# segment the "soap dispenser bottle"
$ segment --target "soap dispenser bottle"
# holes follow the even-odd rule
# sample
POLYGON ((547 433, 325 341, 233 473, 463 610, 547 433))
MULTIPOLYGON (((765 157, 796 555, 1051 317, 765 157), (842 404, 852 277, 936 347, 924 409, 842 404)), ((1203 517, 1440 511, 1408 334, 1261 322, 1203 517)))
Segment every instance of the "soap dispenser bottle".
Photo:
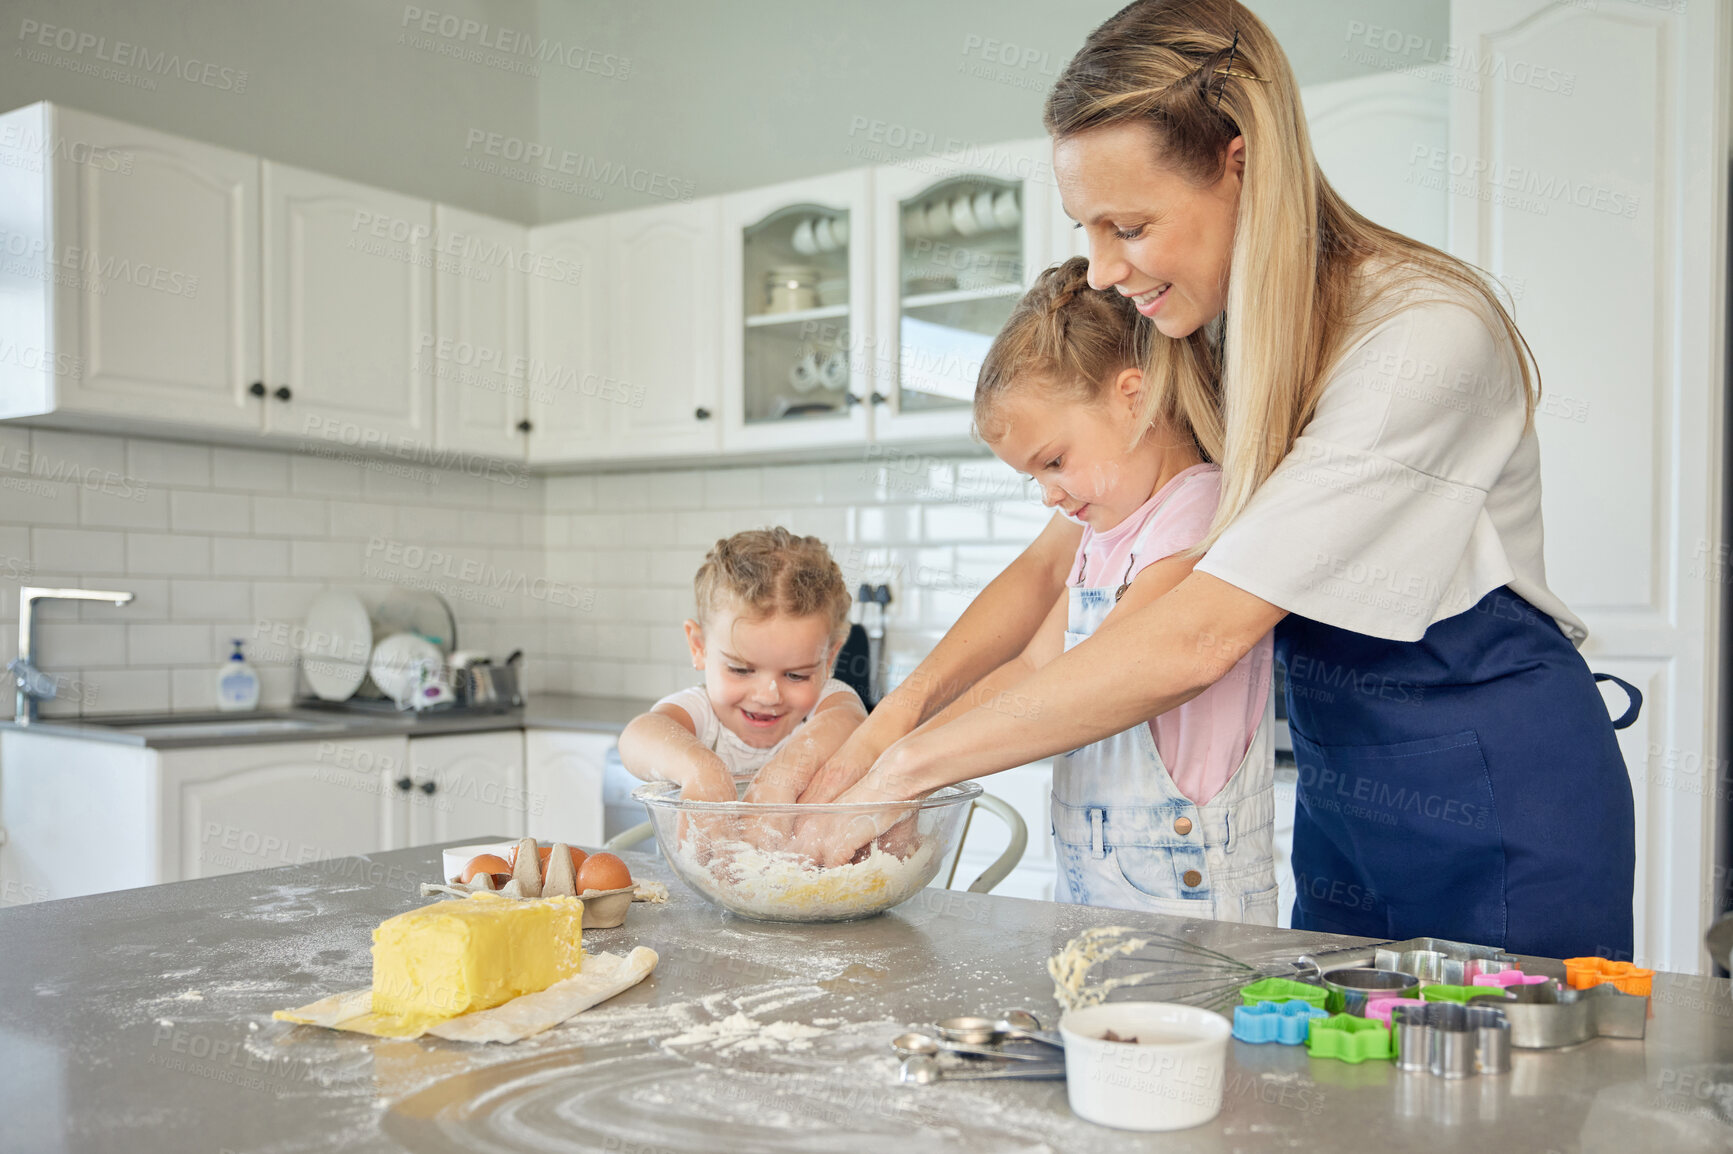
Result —
POLYGON ((217 683, 217 702, 219 710, 230 711, 252 710, 257 707, 260 694, 260 683, 257 674, 245 660, 242 650, 243 642, 239 639, 233 639, 234 652, 219 671, 217 683))

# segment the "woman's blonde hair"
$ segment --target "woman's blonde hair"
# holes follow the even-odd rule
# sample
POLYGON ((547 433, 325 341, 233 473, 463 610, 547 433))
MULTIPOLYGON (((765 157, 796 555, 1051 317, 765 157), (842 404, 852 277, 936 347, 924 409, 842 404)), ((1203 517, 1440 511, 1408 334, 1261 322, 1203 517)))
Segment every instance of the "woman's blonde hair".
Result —
POLYGON ((1540 389, 1531 353, 1508 313, 1477 270, 1453 256, 1371 222, 1351 208, 1326 181, 1313 156, 1297 86, 1284 53, 1265 25, 1237 0, 1137 0, 1095 29, 1058 79, 1045 107, 1044 124, 1055 140, 1115 124, 1142 124, 1151 128, 1161 164, 1193 183, 1206 184, 1222 176, 1232 139, 1243 135, 1246 154, 1223 318, 1182 339, 1152 338, 1145 385, 1149 413, 1174 412, 1190 428, 1205 456, 1222 466, 1222 495, 1211 529, 1194 552, 1207 550, 1284 458, 1316 408, 1320 393, 1354 327, 1375 320, 1374 305, 1400 309, 1405 287, 1442 283, 1483 304, 1517 352, 1529 421, 1540 389), (1369 259, 1389 266, 1393 275, 1378 301, 1363 291, 1359 275, 1369 259))
POLYGON ((848 631, 851 598, 840 569, 820 538, 796 536, 782 526, 741 532, 716 542, 693 579, 698 621, 702 626, 716 611, 730 609, 743 616, 756 619, 779 615, 798 617, 818 615, 828 618, 831 644, 841 641, 848 631))
POLYGON ((1094 403, 1103 399, 1117 375, 1126 368, 1142 368, 1150 354, 1152 326, 1138 314, 1131 300, 1118 292, 1093 290, 1087 282, 1088 260, 1074 257, 1041 273, 1011 313, 983 359, 974 396, 973 419, 979 436, 995 441, 1006 431, 1002 402, 1012 388, 1039 387, 1058 399, 1094 403))

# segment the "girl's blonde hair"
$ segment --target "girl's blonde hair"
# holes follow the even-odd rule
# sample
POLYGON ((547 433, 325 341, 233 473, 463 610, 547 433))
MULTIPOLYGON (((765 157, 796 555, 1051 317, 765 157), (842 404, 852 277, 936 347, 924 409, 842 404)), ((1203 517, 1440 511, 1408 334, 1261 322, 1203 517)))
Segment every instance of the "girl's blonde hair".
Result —
POLYGON ((832 645, 840 641, 848 632, 851 598, 840 569, 819 537, 798 537, 782 527, 745 531, 717 541, 693 579, 698 620, 702 626, 718 610, 731 609, 743 616, 760 619, 776 615, 800 617, 818 615, 828 618, 832 645))
POLYGON ((1045 107, 1044 124, 1055 140, 1114 124, 1148 125, 1162 165, 1198 185, 1215 181, 1225 170, 1228 146, 1243 135, 1246 152, 1224 316, 1183 339, 1153 338, 1146 373, 1146 404, 1151 414, 1173 411, 1191 430, 1205 456, 1222 466, 1221 499, 1211 529, 1195 550, 1202 553, 1238 515, 1284 457, 1315 410, 1324 384, 1354 329, 1402 307, 1405 288, 1441 283, 1480 303, 1516 351, 1530 422, 1540 383, 1530 350, 1504 307, 1477 271, 1455 257, 1367 220, 1341 199, 1316 166, 1295 81, 1285 55, 1265 25, 1237 0, 1137 0, 1095 29, 1058 79, 1045 107), (1393 278, 1378 301, 1364 293, 1359 275, 1369 260, 1390 267, 1393 278))
MULTIPOLYGON (((1114 291, 1098 291, 1087 284, 1088 260, 1074 257, 1041 273, 1011 313, 983 359, 974 396, 973 419, 979 436, 996 441, 1006 428, 1001 405, 1012 386, 1038 385, 1059 399, 1092 402, 1103 400, 1117 374, 1127 368, 1142 368, 1150 355, 1153 327, 1139 315, 1130 299, 1114 291)), ((1146 413, 1147 419, 1173 415, 1171 403, 1166 413, 1146 413)))

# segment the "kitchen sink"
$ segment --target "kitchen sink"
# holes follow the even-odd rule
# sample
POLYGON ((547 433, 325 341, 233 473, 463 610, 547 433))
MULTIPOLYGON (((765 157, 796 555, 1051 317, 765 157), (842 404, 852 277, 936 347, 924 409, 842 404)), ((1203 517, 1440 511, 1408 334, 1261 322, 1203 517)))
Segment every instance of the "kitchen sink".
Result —
POLYGON ((339 727, 333 722, 288 718, 246 720, 230 718, 210 721, 184 721, 113 726, 153 737, 242 736, 325 730, 339 727))

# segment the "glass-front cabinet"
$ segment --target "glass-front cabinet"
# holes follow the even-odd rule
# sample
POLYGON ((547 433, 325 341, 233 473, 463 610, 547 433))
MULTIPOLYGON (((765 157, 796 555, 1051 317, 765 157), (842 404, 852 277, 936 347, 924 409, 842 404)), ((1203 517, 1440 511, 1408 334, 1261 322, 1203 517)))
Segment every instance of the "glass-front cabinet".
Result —
POLYGON ((950 162, 878 170, 875 202, 880 241, 877 285, 879 346, 875 360, 875 437, 884 439, 968 436, 975 383, 985 353, 1035 274, 1045 267, 1053 192, 1051 167, 1044 141, 979 150, 972 163, 950 162))
POLYGON ((866 330, 871 313, 871 176, 865 169, 733 195, 724 199, 724 284, 729 316, 724 333, 725 449, 789 449, 866 441, 868 433, 872 343, 866 330))

